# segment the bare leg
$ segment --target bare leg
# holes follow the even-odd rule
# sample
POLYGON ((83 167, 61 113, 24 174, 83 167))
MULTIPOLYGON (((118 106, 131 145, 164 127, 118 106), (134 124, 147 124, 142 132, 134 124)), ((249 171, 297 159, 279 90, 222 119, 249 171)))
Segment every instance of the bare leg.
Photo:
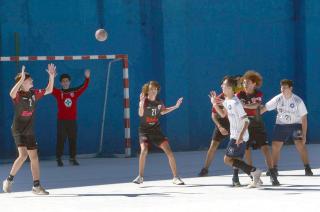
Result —
POLYGON ((273 141, 272 144, 272 154, 273 166, 277 166, 278 164, 278 162, 280 158, 280 152, 283 145, 283 142, 279 141, 273 141))
POLYGON ((173 153, 168 142, 163 142, 160 146, 160 148, 164 151, 168 158, 170 167, 173 175, 173 177, 178 177, 177 169, 176 164, 175 158, 173 153))
POLYGON ((253 163, 252 158, 251 150, 250 149, 246 149, 245 154, 244 156, 247 163, 247 164, 252 166, 253 163))
POLYGON ((25 147, 18 147, 19 156, 18 157, 15 161, 10 172, 10 175, 15 176, 20 169, 27 158, 28 157, 27 148, 25 147))
POLYGON ((141 153, 140 152, 139 163, 139 176, 144 176, 144 172, 146 159, 148 152, 148 145, 145 143, 140 143, 141 153))
POLYGON ((269 146, 267 145, 263 145, 262 147, 261 145, 261 150, 265 158, 265 162, 268 168, 268 169, 272 169, 273 167, 273 162, 271 154, 269 150, 269 146))
POLYGON ((306 146, 303 142, 304 141, 299 140, 295 140, 294 142, 297 150, 298 150, 299 153, 302 161, 304 165, 310 164, 309 163, 308 152, 306 146))
POLYGON ((31 162, 30 164, 31 166, 31 170, 33 178, 33 181, 40 180, 40 169, 38 156, 37 151, 37 149, 33 150, 29 150, 27 151, 31 162))
POLYGON ((207 153, 205 163, 204 168, 208 169, 210 166, 213 160, 217 149, 219 145, 219 142, 218 142, 214 140, 213 141, 212 139, 211 144, 207 153))

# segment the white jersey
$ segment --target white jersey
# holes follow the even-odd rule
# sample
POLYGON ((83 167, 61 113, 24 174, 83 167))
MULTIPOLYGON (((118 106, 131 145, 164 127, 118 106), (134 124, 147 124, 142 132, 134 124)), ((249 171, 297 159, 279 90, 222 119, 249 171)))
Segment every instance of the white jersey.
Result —
POLYGON ((277 113, 276 124, 301 124, 302 122, 302 117, 308 113, 305 105, 302 99, 296 95, 294 94, 288 99, 285 98, 282 93, 273 98, 268 102, 267 102, 265 106, 268 111, 272 110, 277 109, 277 113))
MULTIPOLYGON (((231 99, 227 99, 223 102, 223 106, 224 106, 227 112, 228 118, 230 125, 230 137, 231 139, 235 139, 237 140, 243 128, 245 122, 243 121, 243 117, 247 115, 238 97, 235 96, 231 99)), ((243 136, 243 140, 246 142, 249 138, 249 134, 247 129, 243 136)))

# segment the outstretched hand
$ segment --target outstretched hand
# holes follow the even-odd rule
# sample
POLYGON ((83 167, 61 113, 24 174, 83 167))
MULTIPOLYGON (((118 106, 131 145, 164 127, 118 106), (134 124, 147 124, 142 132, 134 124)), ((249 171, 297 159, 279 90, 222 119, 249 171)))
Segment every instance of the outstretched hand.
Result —
POLYGON ((25 79, 25 67, 23 64, 21 71, 21 79, 19 80, 24 81, 25 79))
POLYGON ((56 66, 55 65, 51 63, 52 64, 48 64, 48 69, 46 70, 50 76, 55 77, 56 75, 56 66))
POLYGON ((88 69, 86 69, 85 72, 85 76, 86 78, 90 78, 91 71, 88 69))
POLYGON ((176 104, 176 108, 179 108, 183 101, 183 97, 181 97, 177 100, 176 104))

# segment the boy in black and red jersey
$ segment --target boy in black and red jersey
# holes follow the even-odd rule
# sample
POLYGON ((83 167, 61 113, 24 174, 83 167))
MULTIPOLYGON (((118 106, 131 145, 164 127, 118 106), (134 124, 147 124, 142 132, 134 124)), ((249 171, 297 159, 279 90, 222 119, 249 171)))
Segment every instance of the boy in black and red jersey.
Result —
POLYGON ((262 76, 258 72, 252 71, 247 71, 242 78, 244 90, 239 92, 236 94, 242 103, 245 111, 250 121, 249 128, 248 126, 249 134, 249 139, 247 143, 246 152, 245 157, 248 164, 252 165, 251 152, 250 147, 253 149, 261 149, 262 152, 265 158, 266 165, 268 166, 268 171, 270 174, 270 179, 273 186, 280 185, 280 184, 277 178, 273 165, 271 154, 269 150, 267 135, 264 123, 260 115, 260 108, 262 101, 263 93, 257 88, 260 88, 262 84, 262 76))
POLYGON ((75 88, 70 88, 71 78, 68 74, 62 74, 60 77, 60 82, 62 89, 53 88, 52 94, 57 101, 58 108, 57 127, 57 133, 56 154, 57 164, 60 168, 64 165, 62 161, 62 157, 64 149, 64 142, 68 139, 69 144, 70 164, 75 166, 80 165, 76 158, 77 151, 77 105, 78 99, 88 87, 90 79, 90 70, 86 70, 84 76, 85 74, 85 79, 84 83, 80 86, 75 88))
POLYGON ((141 150, 139 161, 139 174, 133 181, 133 183, 139 184, 143 183, 144 170, 146 158, 148 152, 148 148, 151 143, 160 148, 165 152, 168 158, 170 167, 172 171, 173 175, 173 183, 177 185, 183 185, 184 183, 178 175, 176 166, 176 162, 168 141, 168 138, 162 133, 159 120, 160 116, 169 113, 178 108, 179 108, 182 102, 183 98, 179 98, 175 106, 167 108, 164 105, 161 101, 156 98, 160 90, 160 86, 158 82, 154 81, 151 81, 143 86, 141 96, 140 94, 139 111, 140 120, 139 135, 139 139, 141 150))
POLYGON ((15 161, 10 172, 10 174, 7 179, 3 181, 3 192, 11 192, 11 188, 13 183, 13 179, 27 158, 28 157, 30 158, 31 172, 32 172, 33 182, 32 193, 39 195, 46 195, 50 194, 40 185, 40 170, 37 149, 37 145, 34 132, 34 127, 35 111, 37 103, 43 96, 51 93, 53 88, 54 80, 56 73, 56 67, 52 64, 48 65, 49 82, 46 89, 33 89, 33 80, 29 73, 25 72, 25 67, 22 65, 22 71, 16 76, 15 81, 16 83, 10 92, 10 97, 12 98, 14 105, 14 117, 12 127, 12 134, 19 153, 18 157, 15 161))

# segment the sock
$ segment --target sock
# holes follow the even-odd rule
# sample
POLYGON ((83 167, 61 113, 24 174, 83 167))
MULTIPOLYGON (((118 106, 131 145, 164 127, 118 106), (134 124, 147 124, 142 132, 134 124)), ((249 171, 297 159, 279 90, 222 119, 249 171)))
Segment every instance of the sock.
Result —
POLYGON ((35 187, 39 187, 40 185, 40 181, 39 180, 35 180, 34 182, 33 180, 33 186, 35 187))
POLYGON ((235 167, 240 169, 247 174, 250 175, 250 173, 256 170, 256 168, 247 164, 244 162, 240 160, 236 159, 234 159, 233 162, 232 166, 233 165, 235 167))
POLYGON ((309 164, 305 164, 304 167, 306 168, 310 168, 310 165, 309 164))
POLYGON ((9 181, 13 181, 14 177, 14 176, 10 174, 7 179, 9 181))
POLYGON ((234 177, 238 177, 239 171, 239 169, 238 168, 234 168, 233 171, 233 175, 234 177))

